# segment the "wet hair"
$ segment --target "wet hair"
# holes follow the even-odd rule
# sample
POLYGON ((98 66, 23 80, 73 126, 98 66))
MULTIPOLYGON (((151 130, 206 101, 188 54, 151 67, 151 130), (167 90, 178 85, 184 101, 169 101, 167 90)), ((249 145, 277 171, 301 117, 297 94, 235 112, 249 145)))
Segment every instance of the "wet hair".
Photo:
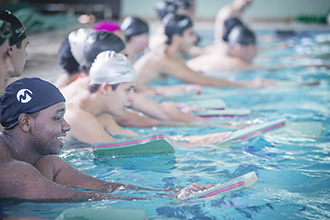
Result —
MULTIPOLYGON (((8 22, 11 24, 12 34, 10 38, 9 39, 9 45, 12 46, 21 42, 27 37, 26 32, 26 30, 24 26, 18 18, 9 11, 8 10, 0 9, 0 19, 8 22)), ((20 46, 21 48, 21 43, 20 46)))
POLYGON ((117 52, 117 53, 125 49, 126 46, 123 40, 119 37, 113 33, 105 31, 98 31, 94 32, 91 32, 87 38, 83 53, 86 60, 86 64, 85 64, 84 68, 89 69, 97 56, 100 52, 111 50, 117 52))
MULTIPOLYGON (((96 92, 99 88, 101 85, 102 84, 92 84, 88 85, 88 91, 92 94, 96 92)), ((113 84, 115 85, 111 85, 113 91, 115 91, 119 85, 120 84, 113 84)))
POLYGON ((127 42, 129 41, 132 36, 141 35, 139 34, 149 33, 149 27, 147 23, 143 20, 137 17, 135 17, 129 16, 131 17, 126 17, 122 23, 121 28, 125 36, 127 42))
POLYGON ((192 27, 193 25, 192 20, 188 17, 184 15, 174 14, 169 14, 162 20, 164 26, 165 34, 167 37, 166 44, 171 44, 172 38, 174 35, 179 34, 177 35, 182 35, 185 30, 192 27))
POLYGON ((243 22, 237 17, 231 17, 229 18, 224 21, 225 31, 222 37, 225 42, 229 41, 228 40, 228 37, 233 28, 238 25, 241 26, 245 26, 243 22))
POLYGON ((61 67, 69 74, 67 75, 72 75, 80 70, 80 66, 79 64, 73 56, 71 51, 71 47, 69 42, 68 37, 64 39, 61 44, 58 52, 58 56, 61 67))
POLYGON ((176 13, 177 9, 183 8, 184 9, 188 9, 192 6, 193 2, 193 0, 165 0, 163 1, 157 2, 154 7, 160 19, 163 19, 167 14, 172 13, 176 13))
POLYGON ((242 45, 246 45, 256 44, 256 38, 255 34, 251 30, 246 27, 242 26, 235 26, 230 33, 228 37, 228 46, 231 47, 237 44, 242 45))

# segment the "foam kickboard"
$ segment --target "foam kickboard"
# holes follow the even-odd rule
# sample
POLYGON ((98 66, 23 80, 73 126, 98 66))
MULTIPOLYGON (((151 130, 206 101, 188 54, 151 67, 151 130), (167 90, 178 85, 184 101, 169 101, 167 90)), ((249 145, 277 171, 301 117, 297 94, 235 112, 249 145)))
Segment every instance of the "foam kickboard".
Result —
POLYGON ((251 114, 251 110, 249 109, 226 109, 222 110, 209 110, 197 112, 193 112, 192 114, 196 116, 205 117, 205 118, 210 117, 246 117, 250 115, 251 114))
POLYGON ((216 99, 212 98, 214 99, 210 99, 192 100, 188 100, 185 102, 189 105, 195 105, 203 109, 209 109, 222 110, 226 108, 226 105, 224 101, 220 99, 216 99))
POLYGON ((233 192, 247 188, 253 185, 258 179, 257 175, 256 175, 255 171, 253 171, 233 179, 227 182, 220 184, 218 184, 213 187, 203 191, 195 193, 186 197, 181 198, 179 198, 184 200, 189 199, 204 198, 217 197, 221 197, 225 195, 229 194, 233 192))
POLYGON ((175 150, 171 142, 167 139, 165 135, 159 134, 155 135, 151 135, 133 139, 123 141, 107 142, 96 143, 92 145, 94 155, 101 156, 108 156, 131 155, 155 154, 167 154, 174 153, 175 150))
POLYGON ((186 91, 188 92, 184 92, 177 94, 171 94, 161 95, 161 97, 165 100, 173 100, 177 99, 188 98, 193 96, 198 95, 197 91, 186 91))
POLYGON ((286 126, 280 128, 273 131, 269 132, 270 135, 274 134, 277 135, 287 136, 296 137, 317 138, 321 137, 321 136, 323 132, 323 127, 322 122, 314 121, 299 121, 295 122, 287 122, 286 126))
POLYGON ((277 81, 277 86, 280 87, 296 88, 300 87, 304 87, 315 86, 320 84, 320 81, 318 80, 311 80, 309 81, 302 82, 286 81, 277 81))
POLYGON ((235 131, 226 139, 218 143, 217 145, 221 145, 230 142, 238 141, 246 139, 268 131, 276 129, 285 125, 287 120, 288 119, 285 118, 281 119, 273 120, 259 124, 257 124, 241 129, 239 129, 235 131))

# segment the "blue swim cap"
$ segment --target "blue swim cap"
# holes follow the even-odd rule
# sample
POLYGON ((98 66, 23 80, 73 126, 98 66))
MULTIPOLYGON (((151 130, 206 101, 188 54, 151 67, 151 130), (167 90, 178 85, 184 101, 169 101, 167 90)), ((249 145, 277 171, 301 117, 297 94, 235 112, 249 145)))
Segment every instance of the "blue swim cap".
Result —
POLYGON ((11 46, 21 42, 23 40, 27 37, 26 32, 26 30, 24 26, 18 18, 9 11, 8 10, 0 9, 0 19, 8 22, 11 24, 11 28, 13 33, 9 40, 9 45, 11 46))
POLYGON ((13 82, 7 86, 5 94, 2 98, 0 102, 1 106, 1 124, 4 129, 8 130, 14 127, 18 124, 18 119, 20 115, 24 113, 29 114, 35 113, 47 108, 53 105, 62 102, 66 102, 64 97, 57 87, 52 84, 37 77, 32 78, 23 78, 13 82))
POLYGON ((184 15, 176 14, 167 14, 162 21, 164 26, 165 34, 167 37, 166 44, 170 44, 171 42, 172 37, 176 34, 182 35, 185 30, 192 27, 193 25, 192 20, 188 17, 184 15))
POLYGON ((147 23, 141 19, 137 17, 128 16, 130 17, 126 17, 122 23, 121 28, 126 38, 128 39, 132 36, 138 35, 146 33, 149 33, 149 28, 147 23))

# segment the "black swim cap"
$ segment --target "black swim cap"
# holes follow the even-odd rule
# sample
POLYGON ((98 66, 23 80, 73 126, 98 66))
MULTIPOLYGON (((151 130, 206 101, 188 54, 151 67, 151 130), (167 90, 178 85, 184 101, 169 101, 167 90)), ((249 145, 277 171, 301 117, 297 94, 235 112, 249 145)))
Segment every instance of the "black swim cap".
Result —
POLYGON ((228 44, 229 46, 233 46, 236 44, 245 45, 256 44, 256 37, 254 33, 249 29, 247 27, 241 26, 238 25, 233 28, 228 37, 228 44))
POLYGON ((1 106, 1 124, 4 129, 10 129, 14 127, 18 124, 18 119, 20 115, 24 113, 29 114, 35 113, 61 102, 66 102, 64 97, 57 87, 52 84, 37 77, 32 78, 23 78, 13 82, 7 86, 5 94, 2 98, 0 102, 1 106))
POLYGON ((72 54, 70 44, 68 38, 69 37, 65 38, 61 44, 58 52, 58 56, 61 67, 66 70, 69 75, 70 75, 79 71, 79 64, 75 59, 72 54))
POLYGON ((226 19, 224 23, 225 27, 225 31, 223 35, 223 40, 227 42, 228 40, 228 36, 232 30, 236 25, 245 26, 243 22, 237 17, 232 17, 227 19, 226 19))
POLYGON ((0 19, 1 19, 10 23, 11 25, 12 31, 13 33, 9 40, 9 45, 11 46, 16 44, 20 42, 26 38, 27 37, 26 32, 26 30, 24 26, 18 18, 10 12, 8 10, 0 9, 0 19))
POLYGON ((156 3, 154 7, 159 17, 162 19, 168 14, 171 13, 176 13, 177 9, 179 8, 188 9, 192 6, 193 2, 193 0, 164 0, 166 1, 161 1, 156 3))
POLYGON ((110 50, 114 51, 118 53, 123 50, 124 50, 126 46, 123 40, 115 34, 110 32, 104 31, 97 31, 95 32, 91 32, 88 37, 85 43, 84 51, 84 55, 86 62, 86 66, 84 67, 89 69, 94 61, 98 54, 104 51, 110 50))
POLYGON ((137 17, 126 17, 123 22, 121 26, 121 30, 122 30, 126 38, 128 38, 132 36, 139 35, 145 33, 149 33, 149 28, 147 23, 141 19, 137 17))
POLYGON ((12 34, 11 24, 10 23, 0 19, 0 44, 1 46, 4 41, 5 43, 5 40, 9 38, 12 34))
POLYGON ((173 5, 177 8, 176 9, 180 8, 184 9, 188 9, 192 6, 193 2, 193 0, 166 0, 168 3, 173 5))
POLYGON ((170 44, 171 42, 172 37, 176 34, 182 35, 183 32, 187 29, 192 27, 193 25, 192 20, 188 17, 184 15, 174 14, 169 14, 163 19, 164 31, 165 29, 165 34, 167 37, 166 44, 170 44))
POLYGON ((169 13, 174 13, 175 9, 175 7, 174 6, 169 4, 165 1, 160 1, 155 4, 154 8, 156 11, 160 19, 162 19, 169 13))
POLYGON ((93 32, 97 32, 96 30, 89 28, 81 28, 71 32, 68 37, 68 41, 70 45, 72 55, 79 65, 79 67, 84 67, 86 64, 86 60, 84 54, 84 48, 89 35, 93 32))

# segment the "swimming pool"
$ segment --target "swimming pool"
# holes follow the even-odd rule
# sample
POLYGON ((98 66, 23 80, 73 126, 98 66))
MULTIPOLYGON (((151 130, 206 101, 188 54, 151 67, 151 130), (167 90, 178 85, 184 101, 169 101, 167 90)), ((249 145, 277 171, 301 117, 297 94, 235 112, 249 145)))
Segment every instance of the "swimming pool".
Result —
MULTIPOLYGON (((2 201, 0 208, 1 215, 54 219, 64 210, 77 207, 105 208, 110 207, 138 209, 146 210, 148 219, 165 219, 169 218, 184 219, 325 219, 330 218, 330 93, 330 70, 325 68, 309 68, 294 67, 280 70, 261 70, 237 73, 233 77, 240 79, 248 79, 259 76, 271 79, 300 81, 307 80, 322 80, 319 86, 295 88, 224 89, 205 87, 205 97, 217 97, 223 99, 230 108, 252 108, 252 114, 246 118, 217 118, 211 119, 217 123, 233 120, 243 121, 258 119, 262 121, 286 117, 290 121, 317 121, 322 123, 324 129, 319 138, 267 134, 224 147, 206 146, 191 148, 177 148, 176 153, 172 155, 162 155, 112 158, 112 157, 95 158, 89 151, 77 150, 62 152, 61 157, 80 170, 103 180, 132 184, 151 188, 184 187, 195 182, 202 184, 214 184, 226 181, 251 171, 255 171, 260 179, 252 187, 221 198, 198 199, 186 201, 178 201, 168 198, 153 198, 137 201, 108 201, 73 203, 17 203, 13 201, 2 201)), ((287 48, 267 50, 262 52, 256 62, 269 65, 282 64, 306 64, 320 60, 327 62, 330 49, 330 31, 300 31, 298 35, 285 38, 276 38, 268 42, 259 42, 260 46, 272 47, 284 42, 288 44, 287 48)), ((135 128, 134 130, 142 134, 153 132, 163 132, 169 134, 200 134, 221 131, 220 127, 182 127, 178 128, 135 128)), ((146 192, 128 192, 124 195, 148 196, 158 196, 159 192, 146 192)), ((260 31, 257 36, 274 35, 274 31, 260 31)), ((211 32, 202 31, 207 39, 211 32)), ((172 78, 169 83, 177 83, 172 78)))

